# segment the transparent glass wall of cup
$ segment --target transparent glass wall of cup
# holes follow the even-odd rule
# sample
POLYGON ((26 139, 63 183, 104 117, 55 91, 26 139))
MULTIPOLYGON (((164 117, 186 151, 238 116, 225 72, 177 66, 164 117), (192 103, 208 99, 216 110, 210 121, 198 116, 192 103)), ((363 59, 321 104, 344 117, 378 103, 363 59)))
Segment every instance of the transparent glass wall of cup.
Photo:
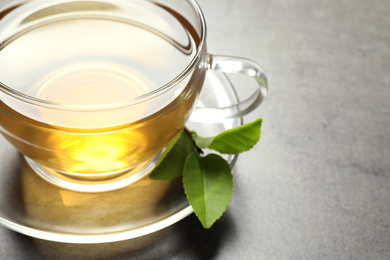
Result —
POLYGON ((248 60, 224 56, 213 56, 206 52, 206 28, 203 14, 195 1, 191 0, 87 0, 83 1, 67 0, 31 0, 11 2, 1 9, 0 20, 0 123, 2 135, 22 153, 36 172, 49 181, 65 188, 88 192, 103 191, 125 186, 150 172, 162 151, 184 127, 191 113, 193 120, 203 122, 216 122, 228 118, 239 117, 250 112, 260 104, 267 91, 267 79, 259 65, 248 60), (231 73, 239 73, 255 78, 258 88, 248 99, 225 108, 194 108, 208 70, 214 70, 231 73))

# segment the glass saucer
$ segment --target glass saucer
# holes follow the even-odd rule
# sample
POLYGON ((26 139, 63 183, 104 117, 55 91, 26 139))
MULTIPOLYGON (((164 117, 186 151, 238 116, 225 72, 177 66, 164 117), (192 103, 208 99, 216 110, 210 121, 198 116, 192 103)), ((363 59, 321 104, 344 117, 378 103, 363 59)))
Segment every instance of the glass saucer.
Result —
MULTIPOLYGON (((0 224, 20 233, 33 237, 51 241, 83 244, 112 242, 131 239, 152 233, 167 227, 190 215, 193 211, 185 196, 180 178, 168 181, 152 181, 147 176, 125 188, 107 192, 95 193, 83 193, 62 189, 45 181, 34 172, 23 158, 13 147, 0 136, 0 224)), ((209 71, 207 75, 204 88, 198 104, 208 106, 226 106, 237 102, 237 96, 228 78, 223 74, 209 71)), ((224 130, 242 125, 242 118, 230 119, 218 124, 207 124, 188 122, 188 128, 197 131, 200 135, 207 136, 214 135, 224 130)), ((225 157, 232 166, 237 158, 236 156, 225 157)))

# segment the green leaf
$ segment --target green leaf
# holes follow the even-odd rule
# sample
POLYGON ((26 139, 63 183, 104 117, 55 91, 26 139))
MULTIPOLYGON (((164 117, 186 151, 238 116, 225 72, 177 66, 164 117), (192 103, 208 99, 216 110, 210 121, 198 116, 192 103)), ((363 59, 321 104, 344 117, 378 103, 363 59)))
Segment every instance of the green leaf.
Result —
POLYGON ((182 175, 183 170, 185 162, 187 157, 191 152, 196 151, 195 147, 190 136, 184 131, 182 131, 178 138, 177 142, 167 147, 166 151, 162 155, 156 166, 149 176, 151 179, 158 180, 166 180, 173 179, 182 175))
POLYGON ((185 164, 183 174, 183 182, 186 196, 196 215, 201 222, 204 228, 210 228, 215 221, 219 219, 226 209, 231 197, 233 190, 233 181, 230 166, 223 158, 215 154, 210 154, 205 157, 200 157, 197 152, 192 152, 188 157, 185 164))
POLYGON ((207 148, 209 148, 215 138, 216 137, 201 137, 194 131, 191 133, 193 134, 193 138, 197 146, 202 149, 207 148))
POLYGON ((183 132, 183 130, 182 130, 169 142, 166 148, 161 155, 156 163, 155 167, 156 167, 163 161, 166 156, 171 150, 178 141, 180 138, 183 132))
POLYGON ((257 142, 259 141, 261 133, 261 129, 262 119, 260 118, 253 122, 240 126, 236 128, 230 129, 223 132, 214 137, 209 137, 207 138, 201 137, 194 132, 193 134, 193 138, 196 144, 200 148, 207 148, 212 149, 220 153, 225 154, 238 154, 249 150, 254 147, 257 142))

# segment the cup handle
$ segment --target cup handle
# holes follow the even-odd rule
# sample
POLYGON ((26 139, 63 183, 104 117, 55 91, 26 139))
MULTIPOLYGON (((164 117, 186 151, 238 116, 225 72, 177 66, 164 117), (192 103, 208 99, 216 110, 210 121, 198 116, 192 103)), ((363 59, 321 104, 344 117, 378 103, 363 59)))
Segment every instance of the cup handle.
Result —
MULTIPOLYGON (((237 118, 246 115, 258 107, 262 102, 268 91, 268 81, 264 70, 256 63, 247 59, 236 57, 216 55, 212 55, 208 54, 205 65, 206 70, 218 71, 224 73, 231 73, 242 74, 253 78, 257 83, 256 91, 243 101, 239 101, 235 104, 224 107, 196 107, 195 111, 192 114, 190 120, 194 122, 208 123, 212 122, 216 123, 228 119, 237 118)), ((238 90, 235 86, 235 90, 238 90)))

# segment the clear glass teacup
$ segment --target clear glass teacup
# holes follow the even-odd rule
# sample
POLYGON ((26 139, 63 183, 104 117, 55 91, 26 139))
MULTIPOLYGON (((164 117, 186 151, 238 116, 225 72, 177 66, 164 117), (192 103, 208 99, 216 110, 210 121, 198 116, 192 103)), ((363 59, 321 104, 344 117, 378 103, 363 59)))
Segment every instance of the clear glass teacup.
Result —
POLYGON ((46 180, 64 188, 88 192, 94 192, 114 189, 125 186, 144 176, 152 170, 162 151, 184 127, 190 115, 192 120, 202 122, 215 122, 244 115, 260 105, 267 91, 267 79, 261 67, 252 61, 234 57, 209 55, 206 50, 206 27, 202 12, 194 0, 49 0, 12 1, 0 11, 0 129, 3 136, 24 155, 31 167, 46 180), (249 98, 227 107, 195 107, 208 70, 242 74, 255 78, 258 87, 249 98))

